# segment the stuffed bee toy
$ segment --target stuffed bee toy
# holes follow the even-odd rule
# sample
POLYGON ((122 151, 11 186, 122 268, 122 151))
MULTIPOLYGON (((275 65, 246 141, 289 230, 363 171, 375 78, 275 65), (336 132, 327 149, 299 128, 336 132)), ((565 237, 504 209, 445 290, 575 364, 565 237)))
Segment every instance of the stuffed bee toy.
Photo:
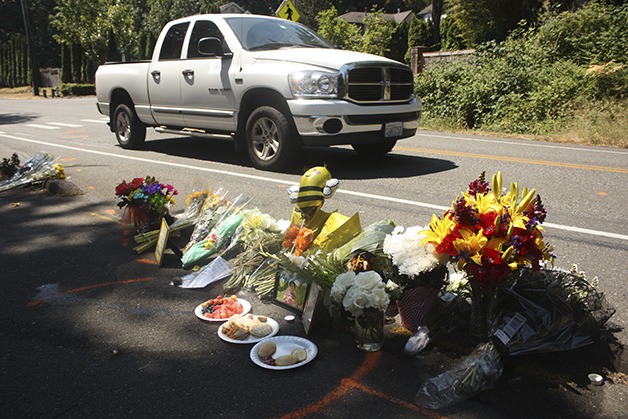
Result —
POLYGON ((323 204, 325 200, 331 198, 339 185, 339 179, 332 178, 331 174, 326 167, 319 166, 311 168, 304 173, 298 186, 293 184, 288 190, 291 203, 296 204, 297 208, 307 217, 313 215, 323 204))

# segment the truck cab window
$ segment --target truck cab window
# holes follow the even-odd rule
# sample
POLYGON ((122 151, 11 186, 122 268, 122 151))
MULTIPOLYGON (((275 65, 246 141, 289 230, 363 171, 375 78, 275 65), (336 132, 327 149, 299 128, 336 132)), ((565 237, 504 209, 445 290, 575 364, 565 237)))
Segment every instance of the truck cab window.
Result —
POLYGON ((195 23, 191 36, 188 48, 187 57, 190 58, 197 58, 204 57, 198 50, 198 41, 203 38, 212 37, 220 39, 223 44, 225 51, 229 50, 225 44, 224 38, 221 32, 213 22, 200 20, 195 23))
POLYGON ((172 26, 168 31, 164 39, 159 56, 159 60, 163 60, 180 59, 184 40, 189 24, 188 22, 172 26))

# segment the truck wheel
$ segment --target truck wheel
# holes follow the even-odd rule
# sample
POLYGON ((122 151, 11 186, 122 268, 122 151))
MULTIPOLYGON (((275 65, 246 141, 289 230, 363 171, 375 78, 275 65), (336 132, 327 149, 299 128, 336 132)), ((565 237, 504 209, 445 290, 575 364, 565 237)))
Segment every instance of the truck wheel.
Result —
POLYGON ((129 149, 139 149, 144 144, 146 133, 146 127, 138 118, 134 111, 130 107, 125 104, 119 104, 114 113, 113 123, 114 125, 114 131, 118 142, 122 148, 129 149))
POLYGON ((301 142, 299 136, 294 127, 282 112, 270 106, 262 106, 251 113, 246 125, 246 141, 248 154, 254 166, 263 170, 278 170, 286 168, 297 160, 301 147, 301 142))
POLYGON ((369 144, 352 144, 353 149, 357 152, 365 157, 378 157, 383 155, 389 152, 393 149, 396 144, 397 140, 387 140, 379 143, 369 144))

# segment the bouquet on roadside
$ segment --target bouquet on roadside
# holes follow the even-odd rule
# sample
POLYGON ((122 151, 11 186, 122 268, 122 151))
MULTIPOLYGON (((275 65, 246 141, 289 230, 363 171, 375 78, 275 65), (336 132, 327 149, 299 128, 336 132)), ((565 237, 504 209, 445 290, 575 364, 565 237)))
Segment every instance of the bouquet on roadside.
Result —
MULTIPOLYGON (((210 196, 209 191, 204 190, 194 192, 188 195, 186 199, 186 208, 183 213, 177 216, 174 221, 169 227, 170 232, 182 230, 193 225, 196 221, 208 197, 210 196)), ((156 245, 159 235, 159 230, 152 230, 147 232, 138 234, 134 237, 137 245, 134 249, 135 252, 139 254, 156 245)))
POLYGON ((56 158, 50 154, 41 151, 28 160, 9 178, 0 182, 0 192, 28 185, 42 183, 48 180, 57 179, 61 180, 66 179, 66 174, 62 165, 55 163, 56 158))
POLYGON ((419 226, 406 227, 398 226, 385 238, 383 245, 383 252, 390 257, 393 267, 393 280, 400 286, 402 291, 421 286, 439 289, 443 286, 447 271, 446 265, 448 256, 436 252, 432 243, 420 244, 426 236, 421 232, 425 231, 425 227, 419 226))
POLYGON ((220 188, 209 194, 204 201, 194 222, 194 227, 189 240, 183 249, 183 253, 187 252, 194 245, 205 238, 216 224, 223 216, 226 211, 232 206, 232 202, 226 199, 227 193, 223 188, 220 188))
POLYGON ((123 181, 115 187, 115 195, 121 199, 117 206, 125 209, 122 219, 129 224, 134 224, 137 232, 145 232, 151 229, 158 228, 162 218, 169 213, 170 206, 175 204, 174 196, 179 193, 172 185, 159 182, 155 177, 148 176, 144 178, 135 178, 129 182, 123 181))
POLYGON ((266 261, 268 257, 280 251, 284 233, 287 227, 288 221, 277 221, 269 215, 256 209, 243 212, 243 222, 236 233, 237 243, 234 247, 238 252, 233 258, 229 259, 230 263, 235 266, 234 270, 231 276, 222 287, 232 293, 236 293, 244 287, 249 286, 253 287, 260 298, 268 296, 273 289, 274 281, 274 272, 269 271, 267 275, 262 275, 262 270, 271 263, 266 261))
POLYGON ((222 216, 208 234, 201 240, 186 249, 181 260, 183 268, 188 268, 192 266, 196 263, 204 260, 217 253, 223 246, 229 242, 244 219, 242 208, 251 200, 243 195, 239 195, 223 213, 222 211, 222 216))

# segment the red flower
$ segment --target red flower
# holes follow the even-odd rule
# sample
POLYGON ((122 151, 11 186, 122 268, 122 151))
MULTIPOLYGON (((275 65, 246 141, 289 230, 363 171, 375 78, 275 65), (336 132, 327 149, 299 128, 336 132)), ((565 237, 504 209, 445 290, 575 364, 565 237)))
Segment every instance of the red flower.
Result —
POLYGON ((140 188, 144 183, 144 178, 134 178, 129 184, 130 188, 133 189, 140 188))
POLYGON ((115 194, 118 196, 122 196, 127 195, 130 189, 129 185, 125 182, 127 181, 123 181, 118 185, 116 186, 115 190, 115 194))
POLYGON ((484 237, 492 237, 496 232, 494 223, 498 213, 492 212, 488 212, 490 213, 485 213, 480 215, 479 220, 479 224, 483 231, 484 237))

